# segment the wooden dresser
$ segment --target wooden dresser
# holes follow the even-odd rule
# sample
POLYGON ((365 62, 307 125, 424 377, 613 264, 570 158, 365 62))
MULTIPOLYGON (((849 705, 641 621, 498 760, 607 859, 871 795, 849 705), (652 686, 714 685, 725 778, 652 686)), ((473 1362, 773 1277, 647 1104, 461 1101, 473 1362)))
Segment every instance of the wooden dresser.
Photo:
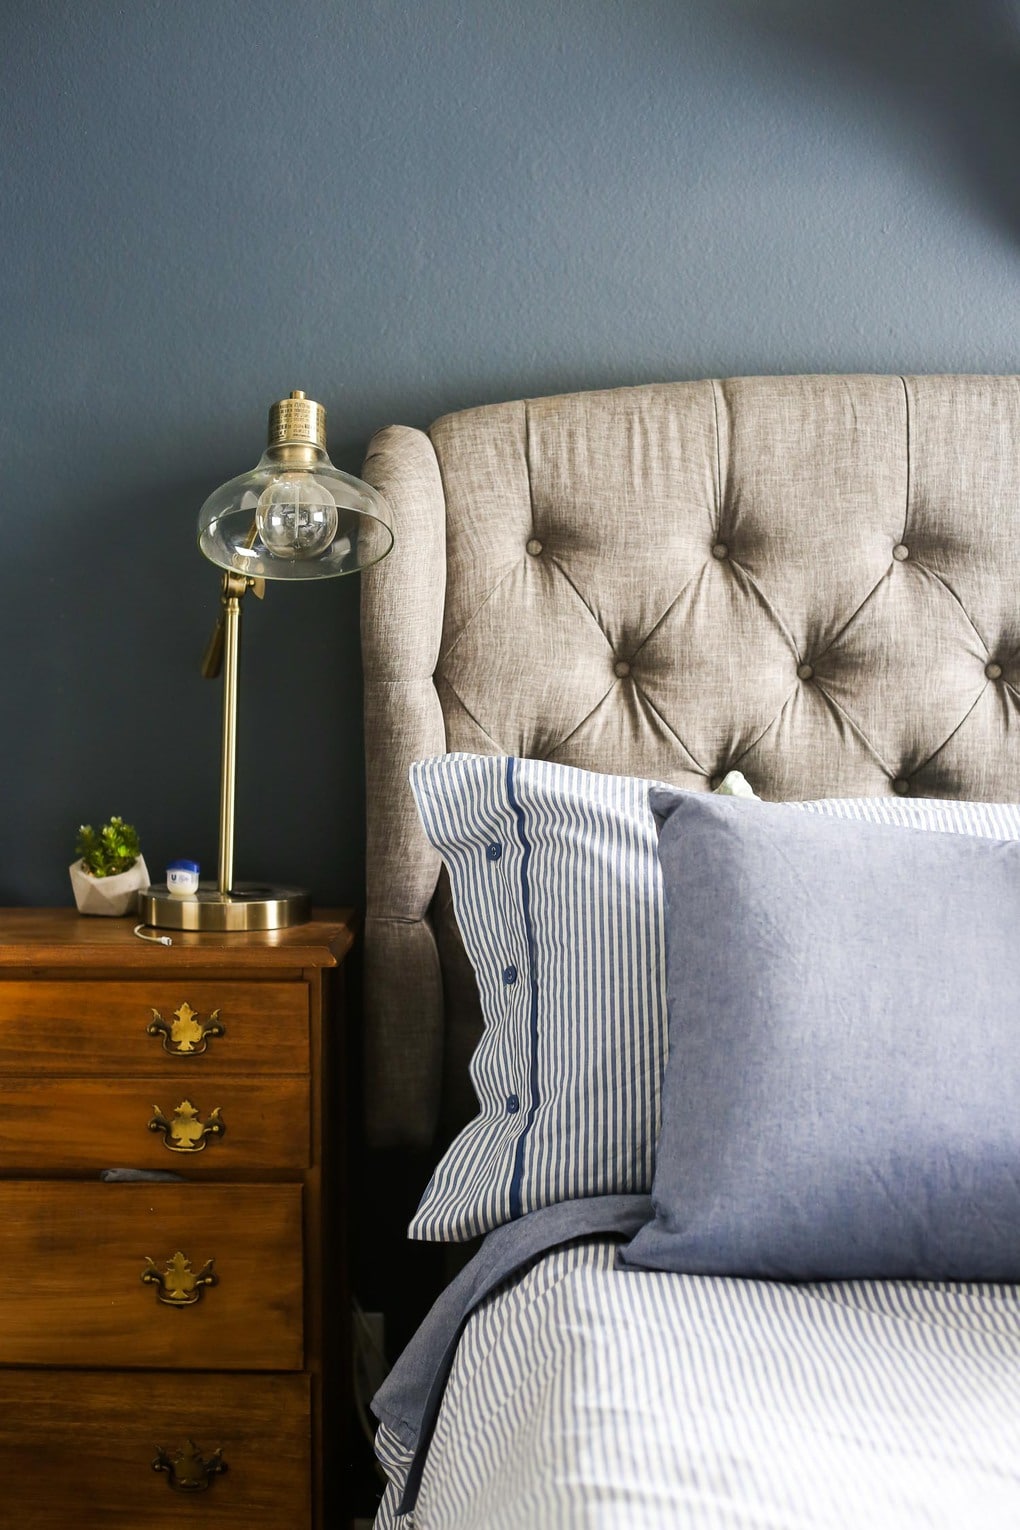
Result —
POLYGON ((342 1130, 326 1130, 333 1105, 342 1112, 344 1039, 338 967, 353 942, 353 920, 347 911, 318 915, 312 923, 269 934, 173 934, 170 948, 134 936, 131 919, 85 918, 68 909, 0 911, 0 1521, 23 1530, 116 1530, 168 1524, 233 1530, 333 1530, 342 1525, 346 1426, 350 1415, 342 1130))

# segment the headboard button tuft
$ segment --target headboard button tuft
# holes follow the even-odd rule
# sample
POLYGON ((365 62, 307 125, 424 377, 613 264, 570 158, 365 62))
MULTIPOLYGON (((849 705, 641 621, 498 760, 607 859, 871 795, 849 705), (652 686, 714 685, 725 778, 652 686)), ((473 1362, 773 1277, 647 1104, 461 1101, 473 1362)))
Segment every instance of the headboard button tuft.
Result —
POLYGON ((536 557, 542 553, 543 549, 543 545, 540 540, 533 538, 526 543, 526 551, 529 556, 536 557))
POLYGON ((628 676, 631 671, 631 667, 630 663, 624 660, 618 660, 614 665, 614 672, 617 677, 624 678, 628 676))
POLYGON ((908 795, 910 791, 910 786, 909 781, 903 778, 895 778, 892 783, 893 790, 897 795, 904 796, 908 795))
POLYGON ((718 560, 725 560, 729 555, 729 549, 727 544, 720 542, 712 546, 712 556, 718 560))
POLYGON ((906 561, 909 557, 909 550, 906 545, 901 543, 894 546, 892 550, 892 556, 897 561, 906 561))
POLYGON ((807 663, 798 664, 797 673, 798 678, 803 681, 809 681, 813 679, 814 675, 813 665, 807 663))
POLYGON ((991 661, 985 667, 985 674, 988 679, 993 681, 1001 678, 1002 674, 1002 668, 997 662, 991 661))

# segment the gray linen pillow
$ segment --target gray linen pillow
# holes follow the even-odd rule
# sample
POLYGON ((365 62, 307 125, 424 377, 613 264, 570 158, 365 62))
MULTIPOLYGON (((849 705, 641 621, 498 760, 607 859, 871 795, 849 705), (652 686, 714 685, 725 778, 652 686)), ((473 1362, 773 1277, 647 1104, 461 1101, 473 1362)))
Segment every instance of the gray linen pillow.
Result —
POLYGON ((665 899, 669 1051, 652 1196, 656 1214, 621 1255, 626 1264, 656 1269, 794 1279, 887 1277, 1011 1281, 1020 1280, 1020 844, 820 817, 783 806, 656 789, 650 799, 657 819, 665 899))

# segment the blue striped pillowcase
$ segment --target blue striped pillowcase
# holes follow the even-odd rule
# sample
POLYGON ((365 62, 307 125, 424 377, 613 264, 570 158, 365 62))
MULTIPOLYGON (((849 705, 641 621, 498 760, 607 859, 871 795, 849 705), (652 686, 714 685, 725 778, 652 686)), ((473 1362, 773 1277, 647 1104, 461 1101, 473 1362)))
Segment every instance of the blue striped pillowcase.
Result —
POLYGON ((426 833, 448 866, 458 923, 477 978, 485 1025, 470 1068, 481 1109, 440 1162, 409 1229, 414 1238, 465 1240, 544 1205, 586 1196, 639 1190, 651 1184, 666 1041, 662 895, 647 780, 600 775, 531 759, 447 756, 413 765, 410 780, 426 833))
MULTIPOLYGON (((655 824, 648 804, 649 780, 592 773, 546 761, 490 756, 448 755, 414 763, 409 779, 425 832, 448 868, 458 924, 479 985, 484 1029, 470 1066, 480 1112, 459 1134, 437 1166, 409 1228, 410 1237, 431 1241, 464 1241, 546 1205, 587 1196, 651 1191, 667 1045, 663 904, 655 824)), ((1020 807, 876 797, 790 804, 811 811, 942 831, 1020 839, 1020 807)))

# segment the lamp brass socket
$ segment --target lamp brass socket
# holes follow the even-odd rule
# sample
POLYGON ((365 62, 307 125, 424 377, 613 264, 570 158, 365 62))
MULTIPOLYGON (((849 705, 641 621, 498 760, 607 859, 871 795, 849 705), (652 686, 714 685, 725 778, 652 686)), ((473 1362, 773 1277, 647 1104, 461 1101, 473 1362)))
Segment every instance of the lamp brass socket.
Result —
POLYGON ((284 446, 311 446, 323 451, 326 447, 325 408, 320 404, 307 398, 303 391, 295 390, 288 397, 273 404, 269 412, 267 444, 269 448, 284 446))

